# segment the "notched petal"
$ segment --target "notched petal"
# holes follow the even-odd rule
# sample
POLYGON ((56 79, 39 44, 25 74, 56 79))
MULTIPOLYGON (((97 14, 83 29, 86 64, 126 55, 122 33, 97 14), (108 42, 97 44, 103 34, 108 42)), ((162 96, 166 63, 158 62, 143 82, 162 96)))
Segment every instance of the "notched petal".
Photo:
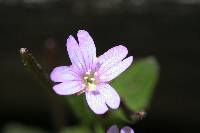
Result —
POLYGON ((86 99, 89 106, 92 110, 93 111, 95 112, 93 113, 100 114, 104 114, 108 109, 108 107, 107 107, 104 99, 101 95, 96 93, 87 92, 85 93, 86 95, 86 99))
POLYGON ((116 46, 110 49, 102 55, 98 57, 98 61, 101 63, 107 62, 109 60, 113 60, 113 59, 118 61, 124 59, 128 53, 128 51, 126 47, 122 45, 117 45, 119 46, 116 46))
POLYGON ((119 107, 120 103, 120 98, 118 94, 114 88, 108 84, 102 84, 98 85, 100 93, 104 98, 106 103, 109 107, 113 109, 117 109, 119 107))
POLYGON ((80 80, 78 76, 75 72, 73 72, 69 66, 60 66, 55 68, 54 68, 51 73, 50 76, 51 80, 55 82, 63 82, 71 80, 80 80))
POLYGON ((82 87, 82 86, 81 82, 77 81, 67 81, 69 82, 64 82, 56 85, 52 87, 54 88, 53 89, 57 94, 62 95, 69 95, 74 94, 80 91, 81 91, 82 87))
POLYGON ((74 65, 81 70, 81 69, 85 69, 85 63, 84 58, 81 52, 81 50, 78 45, 77 41, 75 40, 73 36, 71 36, 71 34, 67 40, 67 45, 66 43, 68 54, 72 63, 72 65, 74 65))
POLYGON ((96 48, 94 42, 92 38, 87 31, 81 30, 79 30, 77 34, 79 45, 85 61, 87 69, 92 69, 96 62, 96 48))
POLYGON ((113 67, 102 73, 101 73, 100 77, 103 77, 103 81, 105 82, 110 81, 115 78, 128 68, 131 64, 133 60, 133 56, 131 56, 127 58, 117 64, 113 67))
POLYGON ((110 49, 102 55, 99 58, 98 56, 98 61, 101 65, 99 69, 99 73, 105 72, 107 70, 114 66, 114 65, 120 61, 121 61, 125 58, 128 53, 128 51, 126 47, 121 45, 117 45, 119 46, 116 46, 110 49))

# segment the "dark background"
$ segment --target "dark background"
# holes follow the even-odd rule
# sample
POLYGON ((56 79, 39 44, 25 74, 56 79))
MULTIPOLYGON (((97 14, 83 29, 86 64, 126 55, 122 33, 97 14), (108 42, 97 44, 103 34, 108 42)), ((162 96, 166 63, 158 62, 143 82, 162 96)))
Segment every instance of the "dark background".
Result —
POLYGON ((55 0, 0 0, 0 60, 0 79, 1 83, 0 90, 0 128, 2 128, 7 124, 15 122, 33 126, 37 126, 48 129, 53 129, 53 124, 51 117, 50 104, 47 96, 43 90, 24 68, 20 60, 19 51, 20 47, 28 47, 47 70, 48 58, 48 46, 56 46, 57 56, 55 65, 63 65, 69 62, 65 47, 66 38, 70 34, 76 35, 78 29, 86 29, 92 36, 97 46, 98 56, 116 44, 122 44, 128 47, 130 55, 134 55, 135 59, 152 55, 158 59, 161 68, 160 73, 160 78, 153 97, 151 107, 146 118, 134 125, 136 133, 170 133, 174 132, 179 133, 194 132, 200 124, 199 120, 200 105, 199 107, 200 97, 200 89, 198 84, 200 71, 200 65, 199 61, 200 53, 200 0, 129 0, 67 0, 63 1, 55 0))

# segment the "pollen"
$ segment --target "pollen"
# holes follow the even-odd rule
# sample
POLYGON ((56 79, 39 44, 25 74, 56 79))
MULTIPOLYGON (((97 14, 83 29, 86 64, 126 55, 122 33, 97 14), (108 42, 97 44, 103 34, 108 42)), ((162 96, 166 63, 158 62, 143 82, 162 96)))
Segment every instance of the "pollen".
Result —
POLYGON ((95 78, 91 78, 91 81, 95 81, 95 78))
POLYGON ((84 77, 84 80, 87 80, 88 78, 89 77, 84 77))

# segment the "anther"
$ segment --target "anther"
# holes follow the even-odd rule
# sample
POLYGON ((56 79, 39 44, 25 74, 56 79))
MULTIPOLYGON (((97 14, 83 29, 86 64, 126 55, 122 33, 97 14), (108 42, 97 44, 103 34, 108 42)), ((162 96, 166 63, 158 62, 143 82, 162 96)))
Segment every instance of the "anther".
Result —
POLYGON ((89 75, 91 71, 90 69, 85 73, 89 75))
POLYGON ((95 81, 95 78, 91 78, 92 81, 95 81))
POLYGON ((96 73, 95 71, 94 76, 97 76, 97 72, 96 73))
POLYGON ((88 78, 89 77, 84 77, 84 80, 87 80, 88 78))

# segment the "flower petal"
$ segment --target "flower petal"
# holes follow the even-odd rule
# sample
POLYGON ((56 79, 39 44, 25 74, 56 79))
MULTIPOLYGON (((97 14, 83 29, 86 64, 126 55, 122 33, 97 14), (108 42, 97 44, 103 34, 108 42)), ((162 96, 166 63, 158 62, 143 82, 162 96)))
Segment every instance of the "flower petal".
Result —
POLYGON ((127 126, 126 126, 122 128, 120 132, 121 133, 134 133, 134 130, 131 128, 127 126))
POLYGON ((106 105, 105 100, 99 93, 91 92, 87 92, 85 93, 86 95, 86 99, 89 106, 96 114, 104 114, 108 109, 108 107, 106 105))
POLYGON ((120 103, 120 98, 118 94, 113 87, 112 87, 108 84, 100 84, 98 85, 100 94, 104 97, 106 103, 109 107, 113 109, 117 109, 119 107, 120 103))
POLYGON ((71 71, 71 67, 67 66, 60 66, 55 68, 54 68, 50 75, 51 80, 55 82, 62 82, 70 80, 80 80, 78 76, 78 74, 76 74, 72 69, 71 71))
POLYGON ((74 94, 80 91, 81 91, 82 87, 82 83, 79 81, 67 81, 69 82, 64 82, 56 85, 52 87, 54 88, 53 89, 57 94, 62 95, 69 95, 74 94))
POLYGON ((115 125, 112 126, 108 129, 106 133, 119 133, 119 128, 115 125))
POLYGON ((93 68, 93 65, 96 64, 96 48, 94 42, 92 38, 87 31, 81 30, 79 30, 77 34, 79 45, 83 55, 84 59, 86 63, 86 66, 88 70, 93 68))
POLYGON ((68 39, 67 38, 67 42, 66 46, 67 44, 67 49, 70 59, 72 63, 72 65, 74 65, 78 68, 80 69, 78 70, 85 69, 85 65, 84 58, 80 49, 77 42, 74 38, 74 37, 70 35, 68 39))
POLYGON ((131 56, 127 58, 117 64, 113 67, 109 69, 103 73, 101 73, 99 77, 100 77, 100 79, 104 82, 110 81, 115 78, 128 68, 131 64, 133 60, 133 57, 131 56))
POLYGON ((114 65, 125 58, 128 53, 128 52, 127 48, 121 45, 117 46, 116 46, 110 49, 102 55, 99 58, 98 56, 98 61, 101 65, 101 67, 99 69, 99 73, 103 72, 109 69, 114 65))

